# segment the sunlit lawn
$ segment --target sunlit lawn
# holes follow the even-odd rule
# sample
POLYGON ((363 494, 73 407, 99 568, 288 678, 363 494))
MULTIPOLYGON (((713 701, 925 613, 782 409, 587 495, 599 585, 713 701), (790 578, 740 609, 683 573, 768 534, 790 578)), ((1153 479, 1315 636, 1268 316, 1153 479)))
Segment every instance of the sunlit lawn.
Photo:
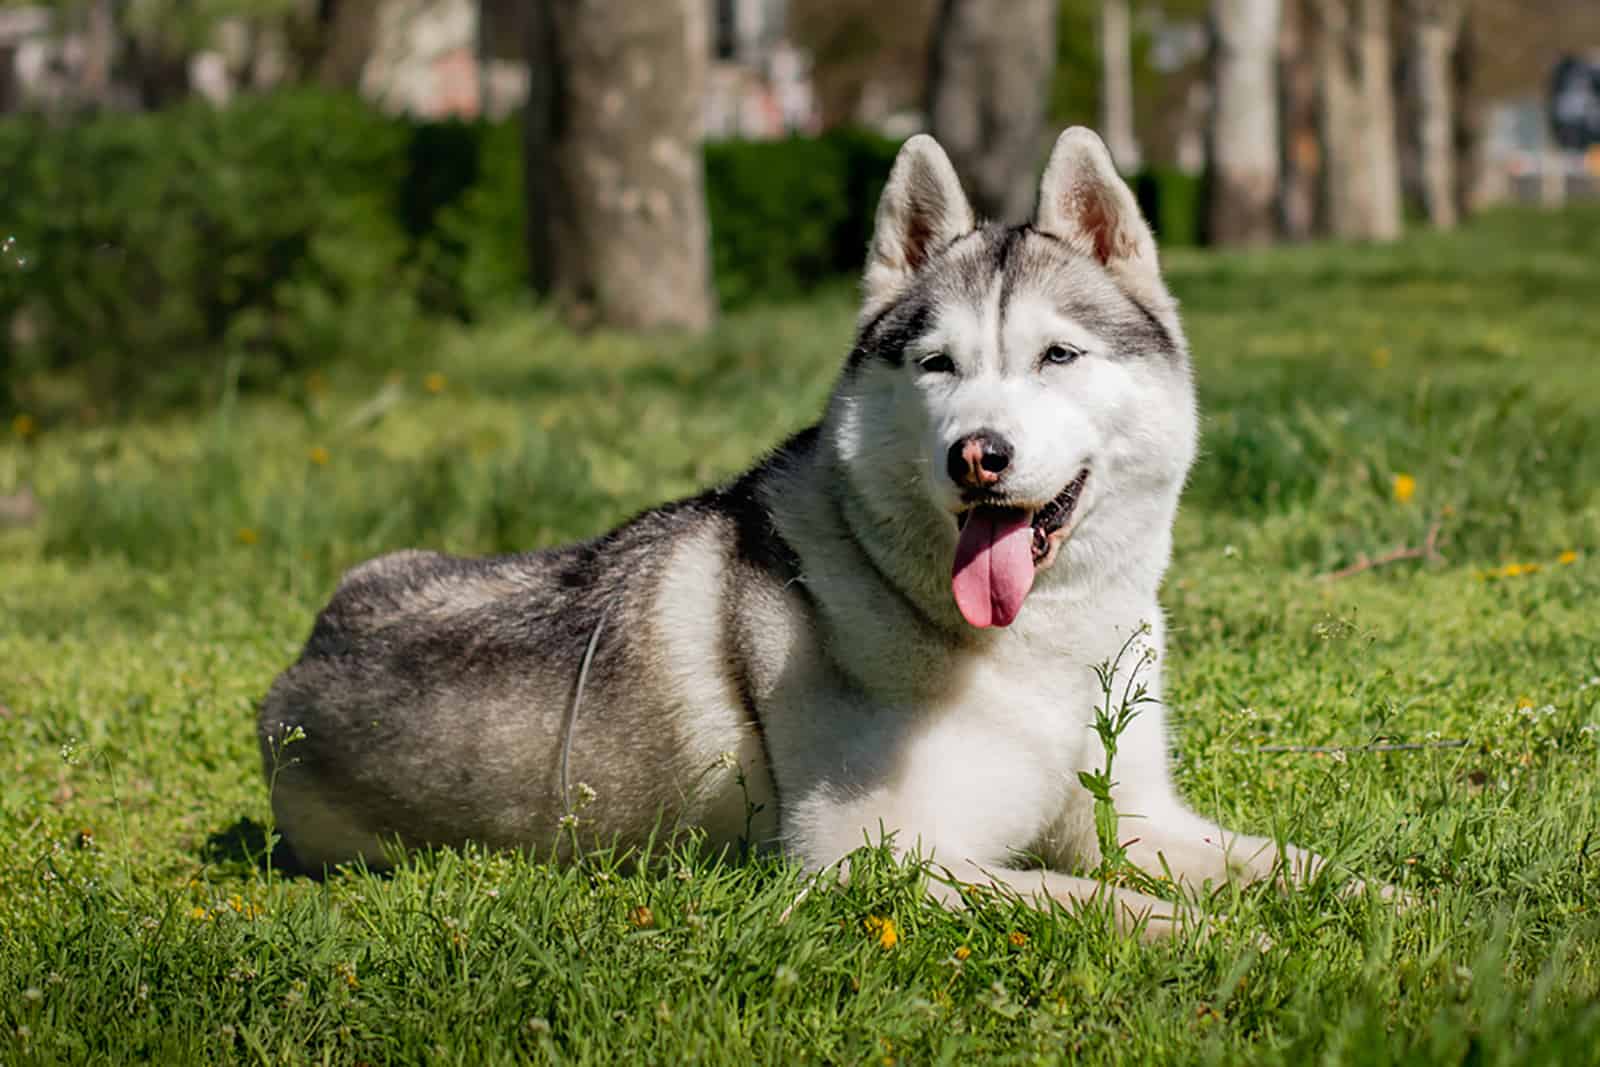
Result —
POLYGON ((44 521, 0 536, 0 1061, 576 1062, 1276 1062, 1600 1063, 1600 400, 1600 211, 1553 216, 1513 213, 1388 249, 1319 248, 1169 259, 1196 352, 1207 427, 1164 597, 1171 621, 1170 689, 1179 780, 1196 806, 1246 830, 1276 831, 1414 895, 1405 913, 1332 888, 1219 896, 1223 936, 1147 948, 1110 935, 1093 916, 1041 914, 1003 904, 950 914, 919 904, 913 872, 871 864, 847 888, 814 893, 779 924, 800 883, 781 863, 720 867, 683 859, 630 875, 601 863, 560 871, 517 857, 447 854, 419 859, 391 878, 288 879, 257 864, 270 816, 253 740, 253 703, 294 655, 341 568, 387 548, 417 544, 470 553, 530 548, 591 534, 639 509, 726 476, 817 414, 846 348, 853 307, 843 286, 804 304, 736 314, 704 343, 574 337, 533 311, 426 340, 404 367, 331 366, 191 409, 104 420, 72 408, 28 412, 0 446, 0 493, 32 485, 44 521), (1436 526, 1441 560, 1399 560, 1333 581, 1318 576, 1422 542, 1436 526), (1402 751, 1303 751, 1383 741, 1402 751))

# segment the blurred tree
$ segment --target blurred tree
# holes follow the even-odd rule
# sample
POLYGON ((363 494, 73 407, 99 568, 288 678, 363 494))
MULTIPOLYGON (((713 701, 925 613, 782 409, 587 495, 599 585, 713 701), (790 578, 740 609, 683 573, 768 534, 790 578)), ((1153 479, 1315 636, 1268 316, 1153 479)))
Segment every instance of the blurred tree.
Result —
POLYGON ((943 0, 936 23, 929 72, 929 129, 948 152, 980 215, 1007 222, 1021 222, 1031 215, 1034 205, 1038 164, 1045 145, 1044 119, 1055 56, 1057 0, 1011 0, 1002 19, 982 0, 943 0))
MULTIPOLYGON (((231 23, 251 30, 265 25, 295 29, 304 41, 321 42, 326 36, 317 27, 313 0, 210 0, 204 4, 188 0, 60 0, 55 6, 58 28, 77 37, 76 82, 69 101, 72 106, 99 109, 113 106, 155 108, 175 102, 189 94, 190 64, 194 54, 217 46, 219 28, 231 23)), ((318 0, 326 5, 336 0, 318 0)))
POLYGON ((1321 147, 1324 211, 1328 230, 1337 237, 1389 241, 1400 234, 1400 181, 1396 141, 1389 0, 1313 0, 1320 99, 1319 120, 1321 147))
POLYGON ((1212 40, 1212 102, 1210 136, 1209 234, 1212 241, 1224 244, 1268 244, 1276 237, 1280 163, 1277 71, 1275 67, 1281 9, 1280 0, 1214 0, 1210 20, 1212 40))
POLYGON ((1480 74, 1480 59, 1483 49, 1482 12, 1487 0, 1464 4, 1462 24, 1458 31, 1456 48, 1451 58, 1452 97, 1455 103, 1452 142, 1454 165, 1456 212, 1458 218, 1467 217, 1489 200, 1491 178, 1486 156, 1488 122, 1485 91, 1480 74))
POLYGON ((1408 55, 1406 84, 1411 94, 1409 113, 1413 125, 1412 136, 1417 153, 1419 185, 1423 207, 1429 222, 1440 228, 1451 228, 1457 220, 1455 138, 1456 106, 1452 61, 1459 42, 1466 6, 1465 0, 1407 0, 1405 11, 1408 55))
POLYGON ((351 90, 359 89, 363 73, 377 43, 377 28, 382 0, 317 0, 314 20, 302 20, 303 63, 306 69, 314 71, 318 81, 330 87, 351 90))
POLYGON ((1321 156, 1318 134, 1318 85, 1313 34, 1307 0, 1283 0, 1277 59, 1281 161, 1279 183, 1279 212, 1282 235, 1291 240, 1305 240, 1312 236, 1318 224, 1318 190, 1321 156))
POLYGON ((853 123, 876 123, 900 111, 920 111, 926 100, 929 42, 936 15, 937 0, 904 0, 891 4, 873 0, 790 0, 788 25, 797 42, 813 56, 813 76, 823 126, 853 123))
POLYGON ((537 0, 528 24, 531 88, 525 112, 525 148, 530 254, 536 288, 549 293, 570 321, 643 329, 665 327, 705 330, 715 318, 701 142, 701 107, 710 52, 709 13, 703 0, 537 0))
POLYGON ((1125 173, 1137 170, 1142 162, 1135 132, 1134 69, 1132 50, 1132 28, 1128 0, 1102 0, 1099 27, 1101 58, 1100 131, 1117 167, 1125 173))

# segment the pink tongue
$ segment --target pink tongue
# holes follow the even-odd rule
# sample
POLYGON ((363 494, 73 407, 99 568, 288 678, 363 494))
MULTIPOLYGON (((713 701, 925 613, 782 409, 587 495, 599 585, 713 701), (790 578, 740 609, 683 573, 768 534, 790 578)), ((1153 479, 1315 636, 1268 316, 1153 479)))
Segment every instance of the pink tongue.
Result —
POLYGON ((952 581, 954 597, 965 620, 974 627, 1007 626, 1016 618, 1034 579, 1031 518, 1026 512, 979 507, 971 512, 961 532, 956 551, 952 581))

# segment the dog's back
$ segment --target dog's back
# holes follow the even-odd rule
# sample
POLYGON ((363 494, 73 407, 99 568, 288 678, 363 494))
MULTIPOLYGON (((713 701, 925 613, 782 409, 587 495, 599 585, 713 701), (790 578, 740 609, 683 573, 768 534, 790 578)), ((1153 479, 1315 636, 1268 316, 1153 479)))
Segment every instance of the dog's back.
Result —
POLYGON ((577 815, 583 839, 634 846, 665 825, 704 827, 716 844, 727 844, 747 832, 746 806, 771 792, 733 643, 718 635, 730 622, 731 583, 784 582, 782 544, 767 534, 753 493, 759 471, 732 487, 646 513, 599 539, 547 551, 477 560, 408 550, 370 560, 349 571, 316 621, 300 659, 276 680, 260 709, 258 737, 277 822, 300 864, 313 869, 358 858, 380 865, 393 848, 478 842, 493 847, 566 848, 563 815, 577 815))

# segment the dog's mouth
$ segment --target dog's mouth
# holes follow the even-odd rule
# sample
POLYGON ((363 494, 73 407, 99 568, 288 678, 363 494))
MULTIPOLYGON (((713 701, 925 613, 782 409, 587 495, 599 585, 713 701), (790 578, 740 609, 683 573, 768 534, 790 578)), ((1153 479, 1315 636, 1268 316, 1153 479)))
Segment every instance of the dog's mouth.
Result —
POLYGON ((974 497, 972 506, 956 515, 959 535, 952 574, 952 589, 959 610, 968 623, 979 628, 1010 625, 1020 611, 1038 570, 1051 566, 1067 534, 1089 474, 1087 466, 1052 499, 1037 510, 1015 505, 994 494, 974 497))

